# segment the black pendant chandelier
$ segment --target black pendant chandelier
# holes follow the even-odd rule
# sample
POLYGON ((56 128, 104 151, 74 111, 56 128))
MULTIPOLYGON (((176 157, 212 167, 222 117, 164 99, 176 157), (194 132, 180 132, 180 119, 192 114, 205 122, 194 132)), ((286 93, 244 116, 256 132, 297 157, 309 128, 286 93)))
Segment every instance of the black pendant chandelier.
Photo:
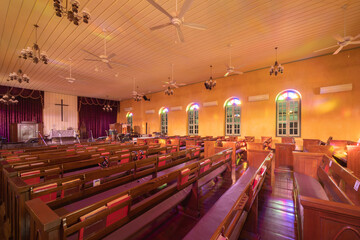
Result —
POLYGON ((209 90, 213 90, 211 89, 214 88, 216 85, 216 80, 213 79, 213 74, 212 65, 210 65, 211 76, 210 76, 209 80, 206 80, 204 84, 205 88, 209 90))
POLYGON ((275 47, 276 55, 276 60, 274 64, 274 66, 273 64, 270 68, 270 77, 273 73, 276 77, 278 73, 281 73, 282 75, 284 68, 279 62, 278 64, 277 57, 277 51, 278 47, 275 47))
POLYGON ((25 49, 23 49, 21 50, 19 58, 28 59, 32 59, 33 63, 37 64, 37 63, 41 61, 42 62, 45 64, 48 64, 49 59, 45 51, 42 51, 41 53, 39 45, 37 43, 37 28, 40 27, 36 24, 34 24, 35 36, 35 42, 32 47, 28 47, 25 49))

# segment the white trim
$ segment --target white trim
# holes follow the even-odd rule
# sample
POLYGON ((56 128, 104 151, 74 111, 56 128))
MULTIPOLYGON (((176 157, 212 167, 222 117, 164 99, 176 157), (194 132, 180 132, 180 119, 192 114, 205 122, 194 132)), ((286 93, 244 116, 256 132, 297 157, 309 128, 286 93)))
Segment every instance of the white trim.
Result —
POLYGON ((338 92, 351 91, 352 89, 352 84, 350 83, 351 84, 346 84, 330 86, 326 87, 320 87, 320 94, 334 93, 338 92))
POLYGON ((213 101, 209 102, 205 102, 203 103, 203 107, 218 106, 218 101, 213 101))
POLYGON ((265 94, 263 95, 249 96, 248 99, 249 103, 250 102, 260 101, 269 100, 269 94, 265 94))

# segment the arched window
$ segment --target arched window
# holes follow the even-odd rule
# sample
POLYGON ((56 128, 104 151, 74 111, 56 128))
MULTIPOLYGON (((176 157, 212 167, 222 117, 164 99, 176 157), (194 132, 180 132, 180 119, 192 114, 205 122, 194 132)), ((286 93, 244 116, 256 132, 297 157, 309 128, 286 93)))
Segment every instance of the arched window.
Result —
POLYGON ((199 115, 198 113, 199 105, 195 103, 190 103, 192 104, 189 104, 186 110, 187 111, 188 119, 188 135, 198 135, 199 131, 199 121, 198 117, 199 115))
POLYGON ((127 124, 129 124, 132 130, 133 127, 133 113, 132 112, 129 112, 126 114, 127 124))
POLYGON ((240 135, 240 126, 241 106, 241 101, 237 98, 229 98, 225 103, 224 105, 225 109, 225 135, 232 135, 232 136, 236 135, 240 135))
POLYGON ((301 124, 301 118, 300 120, 301 112, 301 97, 300 93, 295 90, 285 90, 278 94, 276 98, 276 117, 277 115, 276 122, 277 122, 276 133, 277 136, 300 136, 301 124))
POLYGON ((163 134, 167 134, 168 132, 168 108, 162 107, 162 109, 161 107, 159 111, 160 119, 160 125, 161 133, 163 134))

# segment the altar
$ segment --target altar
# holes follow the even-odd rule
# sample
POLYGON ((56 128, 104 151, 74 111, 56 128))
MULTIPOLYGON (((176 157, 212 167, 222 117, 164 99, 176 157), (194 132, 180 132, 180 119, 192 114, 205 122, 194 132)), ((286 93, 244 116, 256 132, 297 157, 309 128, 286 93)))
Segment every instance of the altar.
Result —
POLYGON ((76 131, 74 129, 68 130, 56 130, 52 129, 50 132, 49 139, 58 138, 76 138, 76 131))

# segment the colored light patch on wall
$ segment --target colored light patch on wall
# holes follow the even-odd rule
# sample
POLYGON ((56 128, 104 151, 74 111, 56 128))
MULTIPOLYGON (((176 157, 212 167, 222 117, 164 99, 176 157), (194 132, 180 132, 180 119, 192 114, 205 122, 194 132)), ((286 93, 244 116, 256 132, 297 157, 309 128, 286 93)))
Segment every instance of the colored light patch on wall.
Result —
POLYGON ((322 114, 328 113, 335 110, 338 106, 338 104, 336 100, 326 100, 328 99, 320 101, 315 102, 315 109, 317 113, 322 114))

